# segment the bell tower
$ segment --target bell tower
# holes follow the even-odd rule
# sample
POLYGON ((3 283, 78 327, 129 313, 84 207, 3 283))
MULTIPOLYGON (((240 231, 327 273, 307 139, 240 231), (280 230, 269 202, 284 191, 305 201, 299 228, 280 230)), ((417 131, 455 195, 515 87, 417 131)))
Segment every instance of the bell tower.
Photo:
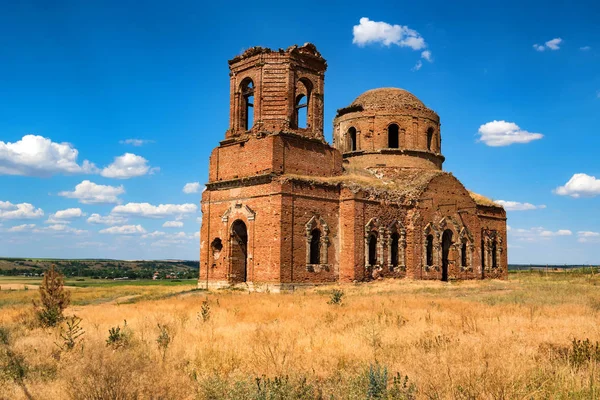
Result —
POLYGON ((301 46, 292 46, 286 49, 273 50, 260 47, 253 47, 229 61, 230 73, 230 119, 226 139, 244 139, 254 136, 262 136, 275 133, 292 133, 309 138, 324 141, 323 130, 323 102, 324 76, 327 66, 326 62, 313 44, 308 43, 301 46))

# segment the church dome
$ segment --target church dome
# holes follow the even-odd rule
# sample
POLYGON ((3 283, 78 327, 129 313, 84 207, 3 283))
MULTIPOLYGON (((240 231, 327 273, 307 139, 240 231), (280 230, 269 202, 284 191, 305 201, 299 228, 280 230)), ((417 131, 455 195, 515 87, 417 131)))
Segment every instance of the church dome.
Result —
POLYGON ((371 166, 384 165, 391 167, 402 167, 440 170, 444 159, 441 153, 441 137, 439 116, 414 95, 406 90, 397 88, 377 88, 365 92, 357 97, 349 106, 338 109, 334 122, 334 146, 340 150, 347 161, 371 166))
POLYGON ((423 102, 411 93, 403 89, 395 88, 378 88, 376 89, 369 90, 360 95, 351 103, 351 107, 354 106, 356 107, 361 106, 366 111, 387 110, 385 111, 414 110, 434 112, 426 107, 423 102))

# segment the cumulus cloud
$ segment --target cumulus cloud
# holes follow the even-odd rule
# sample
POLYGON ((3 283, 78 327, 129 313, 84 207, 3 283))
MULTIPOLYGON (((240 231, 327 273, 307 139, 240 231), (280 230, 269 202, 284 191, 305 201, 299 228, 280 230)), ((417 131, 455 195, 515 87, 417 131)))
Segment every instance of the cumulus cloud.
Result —
MULTIPOLYGON (((394 25, 381 21, 371 21, 368 17, 364 17, 359 20, 359 24, 353 27, 353 43, 361 47, 370 44, 379 43, 388 47, 393 44, 402 47, 408 47, 416 51, 423 50, 420 57, 432 63, 432 56, 431 51, 425 50, 427 47, 425 40, 417 31, 409 28, 408 26, 394 25)), ((419 70, 423 63, 419 60, 412 70, 419 70)))
POLYGON ((544 209, 547 207, 544 205, 536 205, 529 203, 523 203, 514 201, 496 200, 494 201, 501 205, 508 211, 523 211, 540 209, 544 209))
POLYGON ((44 228, 34 229, 33 232, 40 233, 59 233, 64 234, 66 233, 78 235, 84 234, 89 232, 86 230, 82 230, 71 227, 63 223, 51 225, 44 228))
POLYGON ((112 215, 102 216, 100 214, 94 213, 86 221, 91 224, 114 225, 118 225, 127 222, 127 218, 112 215))
POLYGON ((183 222, 179 221, 167 221, 161 226, 168 228, 179 228, 184 226, 183 222))
POLYGON ((20 232, 29 231, 36 227, 36 224, 24 224, 20 225, 14 226, 8 229, 9 232, 20 232))
POLYGON ((115 157, 113 163, 106 167, 101 171, 101 175, 108 178, 127 179, 134 177, 142 176, 148 173, 153 173, 159 169, 157 168, 152 168, 148 165, 148 161, 143 157, 130 153, 125 153, 124 155, 115 157))
POLYGON ((68 208, 70 209, 60 210, 55 213, 50 215, 46 223, 50 223, 54 224, 58 223, 61 224, 66 223, 70 223, 72 219, 82 217, 86 215, 80 208, 68 208))
POLYGON ((586 231, 580 231, 577 233, 578 237, 578 242, 583 243, 600 243, 600 232, 586 231))
POLYGON ((12 175, 35 176, 45 177, 57 174, 69 174, 96 173, 97 169, 94 164, 86 160, 79 165, 77 161, 78 155, 78 150, 68 143, 56 143, 51 141, 51 139, 36 135, 26 135, 20 140, 13 143, 0 141, 0 175, 12 175))
POLYGON ((188 243, 195 238, 195 234, 188 234, 184 232, 177 232, 179 233, 167 234, 157 235, 153 237, 158 237, 158 240, 154 241, 150 246, 159 247, 166 247, 188 243))
POLYGON ((200 183, 198 182, 193 182, 189 183, 186 183, 182 191, 187 194, 193 193, 197 193, 199 191, 200 187, 200 183))
POLYGON ((166 235, 166 233, 161 231, 153 231, 155 232, 148 233, 143 235, 142 238, 146 239, 147 238, 154 238, 164 236, 166 235))
POLYGON ((44 216, 44 211, 40 208, 35 208, 32 204, 28 203, 13 204, 7 201, 0 201, 0 220, 19 219, 31 219, 40 218, 44 216))
POLYGON ((127 140, 122 140, 118 143, 123 144, 131 145, 137 147, 143 146, 145 144, 154 143, 154 140, 138 139, 125 139, 127 140))
POLYGON ((521 129, 518 125, 513 122, 501 121, 494 120, 494 121, 481 125, 478 132, 481 136, 479 140, 485 143, 486 145, 494 147, 506 146, 517 143, 526 143, 543 138, 543 135, 539 133, 532 133, 521 129))
POLYGON ((147 232, 141 225, 124 225, 122 226, 115 226, 103 229, 99 231, 102 234, 142 234, 147 232))
POLYGON ((559 237, 570 236, 573 234, 572 231, 565 229, 561 229, 554 231, 548 230, 542 227, 536 227, 528 229, 510 229, 510 235, 521 241, 525 241, 532 242, 543 240, 547 240, 553 237, 559 237))
POLYGON ((58 193, 59 196, 78 199, 80 203, 87 204, 109 204, 120 203, 119 195, 125 193, 125 189, 122 185, 117 187, 108 185, 100 185, 88 180, 84 180, 76 186, 74 191, 63 191, 58 193))
POLYGON ((581 49, 579 50, 584 51, 588 51, 592 48, 589 46, 583 46, 579 48, 581 49))
POLYGON ((566 196, 570 196, 574 198, 587 197, 594 197, 600 195, 600 180, 593 176, 588 175, 584 173, 576 173, 571 178, 564 186, 557 187, 554 191, 555 194, 566 196))
POLYGON ((127 204, 114 207, 110 214, 119 215, 125 215, 152 218, 162 218, 175 215, 181 215, 195 213, 197 210, 197 205, 189 203, 185 204, 161 204, 157 206, 146 203, 129 203, 127 204))
POLYGON ((553 50, 551 51, 559 50, 561 44, 563 40, 560 38, 556 38, 546 41, 544 45, 534 44, 533 47, 536 51, 542 52, 548 49, 553 50))

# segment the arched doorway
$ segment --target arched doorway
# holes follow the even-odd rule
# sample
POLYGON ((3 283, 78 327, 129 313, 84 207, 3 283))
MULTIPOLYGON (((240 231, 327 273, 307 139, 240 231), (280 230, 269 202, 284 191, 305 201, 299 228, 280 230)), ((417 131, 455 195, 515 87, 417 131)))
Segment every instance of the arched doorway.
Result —
POLYGON ((247 278, 247 248, 248 238, 246 225, 242 220, 237 220, 233 222, 231 229, 231 271, 230 278, 233 283, 246 282, 247 278))
POLYGON ((452 245, 452 238, 453 234, 451 230, 448 229, 443 232, 442 239, 442 276, 441 281, 447 281, 448 279, 449 255, 450 249, 452 245))

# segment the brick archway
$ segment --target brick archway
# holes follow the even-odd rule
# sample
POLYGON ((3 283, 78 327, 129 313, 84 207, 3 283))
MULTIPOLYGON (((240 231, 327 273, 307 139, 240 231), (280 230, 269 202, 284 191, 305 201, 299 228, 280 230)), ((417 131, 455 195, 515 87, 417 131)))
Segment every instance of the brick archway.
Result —
POLYGON ((242 220, 238 219, 231 224, 230 245, 230 258, 231 262, 230 277, 231 283, 241 283, 247 281, 248 236, 246 224, 242 220))

